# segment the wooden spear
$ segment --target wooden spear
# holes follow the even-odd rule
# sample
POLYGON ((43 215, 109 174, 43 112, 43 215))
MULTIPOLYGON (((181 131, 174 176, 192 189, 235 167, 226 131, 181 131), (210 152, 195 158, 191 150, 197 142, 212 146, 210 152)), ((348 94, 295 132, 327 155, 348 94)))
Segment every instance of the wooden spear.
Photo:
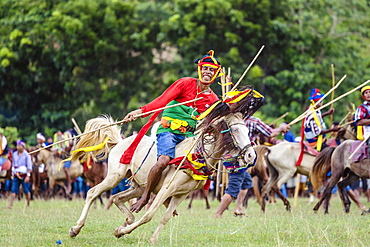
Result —
POLYGON ((226 88, 226 84, 225 86, 226 78, 225 80, 226 76, 224 75, 225 71, 225 68, 223 68, 221 72, 223 73, 223 74, 220 79, 221 81, 221 86, 222 96, 222 100, 226 99, 225 98, 226 88))
MULTIPOLYGON (((84 135, 92 133, 96 131, 110 127, 115 125, 122 124, 128 122, 127 120, 123 120, 116 122, 100 128, 93 130, 90 131, 73 137, 65 139, 49 145, 45 147, 40 148, 29 153, 30 154, 35 153, 41 150, 46 149, 50 147, 60 143, 66 141, 72 140, 80 137, 84 135)), ((182 105, 203 99, 203 97, 200 97, 195 99, 187 101, 172 105, 160 108, 144 113, 138 115, 135 117, 139 117, 147 115, 152 113, 170 108, 177 106, 182 105)))
POLYGON ((251 67, 257 58, 264 48, 265 46, 263 45, 258 52, 254 58, 244 72, 238 81, 231 90, 232 91, 234 91, 237 87, 238 85, 244 77, 251 67))
MULTIPOLYGON (((331 63, 332 79, 332 87, 334 87, 335 81, 334 69, 334 65, 332 64, 331 63)), ((330 126, 332 126, 333 122, 333 114, 331 114, 330 117, 330 126)), ((334 91, 333 89, 331 97, 331 101, 335 100, 334 99, 334 91)), ((333 104, 332 103, 330 108, 333 108, 333 104)))
POLYGON ((73 123, 75 127, 75 129, 78 135, 82 134, 82 132, 79 127, 77 123, 74 118, 71 118, 71 120, 73 123))
MULTIPOLYGON (((364 86, 370 82, 370 80, 368 80, 366 81, 360 85, 348 92, 343 94, 340 96, 336 98, 332 101, 331 101, 326 104, 322 106, 315 110, 320 110, 335 102, 344 97, 350 94, 355 91, 364 86)), ((296 122, 294 122, 295 123, 301 120, 307 116, 305 115, 309 115, 307 114, 304 115, 304 116, 298 119, 298 118, 294 120, 292 120, 296 122), (296 121, 295 120, 296 120, 298 121, 296 121)), ((291 125, 292 123, 290 123, 290 124, 291 125)))
POLYGON ((324 96, 317 101, 314 105, 309 107, 306 111, 299 116, 288 124, 288 125, 292 125, 297 122, 298 122, 304 118, 309 114, 311 109, 316 107, 319 103, 323 101, 327 95, 328 95, 338 87, 346 77, 346 75, 344 75, 338 83, 325 94, 324 95, 324 96))
POLYGON ((357 152, 360 148, 363 144, 364 145, 370 136, 370 135, 366 135, 368 136, 365 136, 364 140, 362 141, 352 153, 349 157, 348 159, 352 159, 352 157, 353 157, 356 152, 357 154, 357 152))
POLYGON ((290 113, 288 112, 285 113, 270 123, 269 125, 271 125, 277 122, 282 119, 290 113))

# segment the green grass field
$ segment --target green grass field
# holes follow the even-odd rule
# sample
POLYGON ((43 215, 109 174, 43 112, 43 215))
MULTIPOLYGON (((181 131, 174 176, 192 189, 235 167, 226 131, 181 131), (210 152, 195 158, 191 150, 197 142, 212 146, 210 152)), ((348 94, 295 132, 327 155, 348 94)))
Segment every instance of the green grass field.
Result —
MULTIPOLYGON (((231 204, 230 209, 225 212, 222 219, 215 219, 211 217, 219 205, 218 201, 211 201, 211 209, 206 210, 204 200, 195 200, 192 209, 187 209, 188 199, 178 207, 179 216, 171 219, 162 232, 156 246, 347 246, 370 246, 370 215, 361 216, 361 213, 353 203, 349 215, 343 212, 341 202, 337 196, 331 200, 330 215, 324 215, 322 210, 316 214, 312 211, 313 205, 307 205, 308 198, 300 198, 297 207, 290 212, 286 212, 281 201, 267 205, 266 214, 261 213, 259 206, 255 200, 250 200, 249 205, 246 211, 250 216, 241 218, 232 216, 235 203, 231 204)), ((68 232, 78 219, 84 203, 82 199, 73 201, 59 200, 52 200, 46 201, 36 200, 31 202, 31 207, 25 207, 25 201, 15 201, 13 209, 3 209, 9 202, 4 199, 0 199, 0 246, 57 246, 56 241, 61 240, 63 246, 151 246, 149 239, 154 231, 164 210, 162 206, 152 221, 120 239, 115 238, 113 234, 115 228, 123 223, 124 217, 114 205, 108 212, 98 204, 97 208, 92 208, 88 216, 85 226, 77 237, 73 239, 69 237, 68 232)), ((370 206, 362 197, 362 201, 365 206, 370 206)))

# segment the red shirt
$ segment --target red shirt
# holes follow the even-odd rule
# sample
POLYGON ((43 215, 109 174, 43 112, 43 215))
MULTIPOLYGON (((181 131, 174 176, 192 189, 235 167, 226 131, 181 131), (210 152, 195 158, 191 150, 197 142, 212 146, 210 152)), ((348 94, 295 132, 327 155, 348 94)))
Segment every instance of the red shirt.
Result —
POLYGON ((218 100, 217 95, 210 89, 202 93, 197 83, 197 78, 183 77, 185 78, 181 78, 175 82, 166 90, 158 97, 151 102, 141 107, 143 113, 151 111, 166 106, 170 101, 174 100, 180 103, 183 102, 195 99, 196 98, 203 97, 203 99, 185 104, 186 106, 194 108, 198 113, 202 113, 214 102, 218 100))

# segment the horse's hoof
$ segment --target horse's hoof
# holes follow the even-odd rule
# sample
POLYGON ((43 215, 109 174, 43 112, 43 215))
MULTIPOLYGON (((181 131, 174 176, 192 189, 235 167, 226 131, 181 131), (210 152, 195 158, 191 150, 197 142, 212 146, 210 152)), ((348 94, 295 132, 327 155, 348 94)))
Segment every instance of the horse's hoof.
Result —
POLYGON ((120 234, 120 230, 124 227, 121 226, 119 227, 117 227, 114 232, 114 236, 117 238, 119 238, 123 236, 125 234, 121 233, 120 234))
POLYGON ((370 213, 370 207, 369 210, 364 210, 361 214, 361 215, 365 215, 370 213))
POLYGON ((156 244, 158 242, 158 238, 150 238, 150 243, 152 244, 156 244))
POLYGON ((69 236, 72 238, 76 237, 76 236, 79 234, 74 232, 73 228, 74 227, 70 228, 69 232, 69 236))

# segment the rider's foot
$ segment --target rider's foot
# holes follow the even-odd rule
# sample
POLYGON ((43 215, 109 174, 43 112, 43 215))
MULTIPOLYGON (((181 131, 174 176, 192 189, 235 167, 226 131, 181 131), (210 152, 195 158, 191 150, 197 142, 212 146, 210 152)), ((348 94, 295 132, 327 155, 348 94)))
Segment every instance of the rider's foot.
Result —
POLYGON ((135 203, 131 205, 130 210, 132 212, 138 213, 148 202, 149 201, 145 198, 143 197, 141 198, 135 203))

